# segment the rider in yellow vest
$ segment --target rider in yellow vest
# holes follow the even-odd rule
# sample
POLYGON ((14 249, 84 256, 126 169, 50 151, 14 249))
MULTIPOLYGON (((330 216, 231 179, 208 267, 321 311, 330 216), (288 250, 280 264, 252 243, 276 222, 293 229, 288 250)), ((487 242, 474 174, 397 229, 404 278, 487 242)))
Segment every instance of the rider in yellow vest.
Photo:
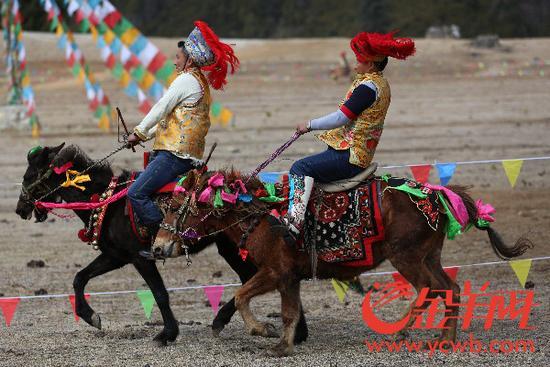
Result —
MULTIPOLYGON (((141 222, 147 227, 152 235, 156 234, 164 216, 152 200, 151 195, 164 185, 190 170, 203 164, 202 159, 205 147, 205 138, 210 126, 209 112, 211 100, 210 95, 210 85, 215 89, 222 89, 225 84, 228 68, 232 74, 238 66, 239 62, 230 45, 221 42, 213 31, 205 22, 197 21, 194 29, 186 40, 179 42, 175 62, 176 70, 178 75, 165 94, 152 108, 128 139, 129 148, 154 136, 153 152, 148 165, 131 186, 128 192, 128 197, 141 222), (202 71, 208 72, 206 77, 202 71)), ((150 253, 144 252, 144 256, 151 257, 150 253)))
POLYGON ((357 61, 355 69, 357 73, 356 77, 341 103, 337 111, 310 121, 298 124, 297 129, 301 134, 314 130, 328 130, 317 137, 328 145, 327 150, 321 153, 298 160, 290 168, 290 197, 288 215, 284 219, 294 237, 299 234, 303 225, 307 205, 314 181, 326 183, 355 176, 370 165, 382 132, 385 117, 390 104, 391 96, 389 84, 382 73, 388 62, 388 57, 403 59, 415 53, 415 43, 409 38, 394 38, 393 33, 385 34, 360 32, 351 40, 350 45, 355 54, 357 61))

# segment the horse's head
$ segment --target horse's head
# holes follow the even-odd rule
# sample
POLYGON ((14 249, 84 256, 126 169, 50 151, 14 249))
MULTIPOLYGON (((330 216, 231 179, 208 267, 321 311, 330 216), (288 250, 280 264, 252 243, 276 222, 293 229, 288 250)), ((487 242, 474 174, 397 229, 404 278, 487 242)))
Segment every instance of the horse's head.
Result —
POLYGON ((242 223, 242 219, 248 218, 251 210, 258 211, 263 210, 264 203, 258 203, 256 199, 249 203, 245 203, 238 200, 238 195, 254 190, 258 187, 259 183, 256 179, 245 189, 242 184, 244 180, 238 172, 216 172, 200 173, 196 171, 189 171, 178 192, 174 193, 172 203, 161 225, 153 246, 153 251, 157 256, 166 257, 176 257, 185 254, 185 247, 204 237, 227 230, 241 230, 242 228, 236 225, 242 223))
MULTIPOLYGON (((28 166, 23 177, 22 188, 17 205, 16 212, 22 219, 30 220, 34 211, 35 217, 37 222, 43 222, 47 217, 47 212, 43 210, 36 208, 34 204, 35 200, 45 195, 56 187, 61 181, 53 171, 53 161, 64 146, 65 142, 58 146, 54 147, 42 147, 38 146, 31 149, 27 155, 28 166)), ((60 199, 54 194, 44 197, 44 200, 57 201, 60 199)))

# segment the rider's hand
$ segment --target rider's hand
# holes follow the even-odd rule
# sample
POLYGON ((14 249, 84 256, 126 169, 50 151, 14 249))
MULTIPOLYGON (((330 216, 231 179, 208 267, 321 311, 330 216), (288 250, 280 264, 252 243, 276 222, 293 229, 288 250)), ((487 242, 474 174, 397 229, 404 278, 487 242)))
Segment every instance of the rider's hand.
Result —
POLYGON ((300 134, 304 134, 310 131, 311 131, 309 124, 309 121, 307 122, 298 123, 296 127, 296 131, 300 133, 300 134))
POLYGON ((138 136, 134 133, 133 133, 128 137, 127 144, 127 148, 130 149, 139 144, 141 141, 140 137, 138 136))

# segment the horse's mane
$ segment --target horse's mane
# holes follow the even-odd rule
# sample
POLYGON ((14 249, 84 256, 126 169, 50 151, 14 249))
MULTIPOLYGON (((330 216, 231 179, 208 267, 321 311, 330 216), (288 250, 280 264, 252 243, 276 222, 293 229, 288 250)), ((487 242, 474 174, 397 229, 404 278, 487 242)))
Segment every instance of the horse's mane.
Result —
MULTIPOLYGON (((83 170, 91 166, 97 162, 91 158, 77 145, 71 144, 61 150, 55 157, 52 163, 55 167, 60 167, 69 162, 72 162, 74 169, 83 170)), ((108 161, 104 161, 92 168, 89 172, 93 173, 96 176, 110 179, 114 175, 110 164, 108 161)))
MULTIPOLYGON (((263 183, 256 177, 250 178, 250 175, 246 175, 232 167, 214 171, 208 171, 202 174, 194 188, 199 195, 208 185, 208 180, 213 176, 218 173, 222 174, 224 177, 224 184, 228 185, 238 180, 241 180, 247 189, 247 193, 252 195, 252 202, 247 203, 237 200, 236 204, 232 204, 224 202, 224 208, 239 209, 243 209, 252 205, 259 209, 268 209, 270 205, 256 198, 253 194, 257 189, 263 188, 263 183)), ((198 174, 196 170, 194 174, 198 174)))

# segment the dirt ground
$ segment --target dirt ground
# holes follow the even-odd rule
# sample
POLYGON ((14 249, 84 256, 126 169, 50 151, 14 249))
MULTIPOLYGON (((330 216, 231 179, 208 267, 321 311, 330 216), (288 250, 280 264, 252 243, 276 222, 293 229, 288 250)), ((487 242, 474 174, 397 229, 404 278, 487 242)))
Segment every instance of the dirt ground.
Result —
MULTIPOLYGON (((303 282, 302 297, 310 330, 310 340, 296 348, 295 356, 279 359, 265 357, 265 350, 276 341, 245 335, 242 319, 237 314, 219 339, 213 338, 208 326, 214 317, 201 289, 171 293, 172 307, 181 324, 179 340, 164 349, 154 346, 150 341, 162 326, 157 308, 148 322, 135 294, 92 296, 91 305, 102 316, 103 330, 96 330, 83 322, 75 323, 67 298, 21 300, 10 327, 0 324, 0 366, 154 366, 177 365, 218 366, 275 366, 286 365, 317 366, 485 365, 498 366, 549 365, 550 319, 548 308, 550 261, 533 261, 528 280, 534 282, 535 299, 540 305, 531 312, 529 323, 535 330, 519 330, 517 320, 498 321, 487 331, 480 320, 458 335, 458 340, 467 340, 470 333, 487 344, 492 340, 534 340, 535 353, 437 353, 430 357, 426 352, 370 352, 363 342, 388 340, 368 328, 361 319, 361 295, 349 292, 346 303, 340 303, 329 281, 303 282)), ((550 156, 550 39, 502 40, 503 50, 474 49, 462 40, 417 40, 418 55, 404 62, 390 62, 386 73, 392 88, 392 102, 375 160, 384 165, 550 156)), ((24 33, 24 37, 43 135, 37 142, 31 138, 29 131, 3 131, 0 135, 0 296, 32 295, 42 288, 49 294, 71 293, 74 274, 97 255, 75 236, 82 224, 75 219, 67 221, 56 218, 40 225, 19 219, 14 212, 26 163, 26 153, 33 145, 56 145, 63 141, 79 145, 94 158, 100 158, 116 146, 116 125, 112 134, 100 133, 88 109, 83 89, 72 77, 52 34, 24 33), (45 268, 31 268, 26 265, 30 260, 44 260, 45 268)), ((292 134, 294 124, 333 111, 349 86, 347 80, 331 80, 328 70, 336 64, 339 51, 348 49, 345 39, 234 40, 243 65, 224 91, 214 93, 214 98, 233 111, 237 119, 232 127, 212 126, 206 143, 219 142, 210 165, 211 169, 232 166, 249 172, 292 134)), ((511 188, 500 164, 459 165, 451 183, 473 185, 472 194, 497 207, 495 227, 509 243, 525 233, 536 245, 524 258, 550 256, 550 161, 525 161, 515 189, 511 188)), ((234 283, 239 280, 212 247, 195 257, 188 268, 182 259, 170 260, 159 266, 168 287, 234 283)), ((100 61, 99 53, 88 36, 76 38, 113 104, 120 107, 131 126, 141 121, 136 102, 125 95, 100 61)), ((453 241, 447 241, 443 253, 444 266, 496 261, 485 234, 473 231, 453 241)), ((490 280, 492 290, 516 290, 521 288, 510 266, 500 265, 461 268, 457 277, 460 286, 468 279, 477 287, 490 280)), ((133 268, 127 267, 90 281, 87 292, 145 289, 145 284, 133 268)), ((289 148, 268 170, 287 170, 293 160, 324 149, 311 133, 289 148)), ((275 293, 258 298, 252 306, 259 317, 280 326, 280 299, 275 293)), ((116 168, 140 169, 142 155, 124 151, 111 162, 116 168)), ((176 39, 153 39, 169 56, 173 53, 176 39)), ((408 304, 402 301, 388 306, 388 312, 397 318, 408 304)), ((391 280, 388 275, 362 277, 364 285, 391 280)), ((424 340, 434 336, 428 331, 411 332, 411 340, 424 340)), ((400 175, 411 175, 406 168, 379 171, 400 175)), ((229 300, 236 288, 227 287, 222 301, 229 300)), ((377 271, 394 270, 386 262, 377 271)), ((1 74, 2 87, 7 83, 6 74, 1 74)), ((431 182, 438 182, 436 173, 432 171, 431 182)))

